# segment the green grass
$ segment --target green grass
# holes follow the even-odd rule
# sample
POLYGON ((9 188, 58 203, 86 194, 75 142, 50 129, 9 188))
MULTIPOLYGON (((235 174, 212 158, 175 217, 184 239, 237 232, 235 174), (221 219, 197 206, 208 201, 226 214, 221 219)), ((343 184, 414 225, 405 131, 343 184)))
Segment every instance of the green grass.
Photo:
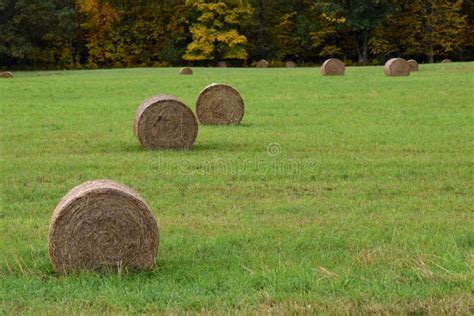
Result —
POLYGON ((474 161, 474 63, 455 63, 446 65, 422 65, 419 72, 403 78, 384 78, 382 67, 347 68, 345 77, 322 77, 316 68, 280 69, 194 69, 194 76, 179 76, 176 69, 140 69, 18 73, 15 79, 0 81, 2 199, 0 206, 0 311, 7 313, 118 313, 168 312, 315 313, 372 312, 469 314, 474 307, 473 293, 474 235, 474 161), (161 241, 155 269, 151 272, 100 275, 89 273, 64 277, 54 276, 47 254, 47 231, 52 210, 67 191, 86 180, 109 178, 133 187, 149 202, 161 227, 161 241), (229 83, 240 91, 247 109, 241 127, 201 127, 192 151, 143 151, 131 132, 134 112, 140 102, 151 95, 162 93, 175 94, 195 111, 195 100, 201 88, 212 82, 229 83))

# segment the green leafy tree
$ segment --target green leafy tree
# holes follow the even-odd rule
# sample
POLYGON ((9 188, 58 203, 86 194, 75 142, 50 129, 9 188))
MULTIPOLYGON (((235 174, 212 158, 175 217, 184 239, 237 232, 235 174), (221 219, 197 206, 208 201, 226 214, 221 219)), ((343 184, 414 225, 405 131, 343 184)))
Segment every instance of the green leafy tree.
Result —
POLYGON ((55 0, 0 0, 0 64, 7 65, 11 67, 23 66, 36 67, 73 67, 76 52, 75 45, 75 35, 78 26, 75 13, 74 2, 55 0))
POLYGON ((313 59, 319 57, 320 47, 314 44, 315 41, 313 36, 321 30, 323 25, 320 15, 317 11, 312 0, 300 0, 294 2, 291 6, 291 11, 282 15, 278 23, 274 29, 276 36, 278 47, 277 59, 293 59, 298 60, 313 59))
POLYGON ((378 26, 382 24, 389 14, 393 11, 395 7, 392 0, 318 0, 316 3, 321 10, 331 16, 336 16, 336 18, 344 18, 345 22, 340 25, 339 29, 347 34, 345 35, 352 39, 353 44, 358 57, 359 62, 363 63, 367 63, 369 58, 368 51, 369 39, 378 26))

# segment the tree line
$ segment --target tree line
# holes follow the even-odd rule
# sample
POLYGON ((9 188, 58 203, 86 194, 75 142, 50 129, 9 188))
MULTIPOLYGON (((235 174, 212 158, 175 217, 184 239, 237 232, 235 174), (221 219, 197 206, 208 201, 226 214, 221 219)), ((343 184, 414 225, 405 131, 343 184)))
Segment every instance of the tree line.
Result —
POLYGON ((80 68, 195 65, 211 66, 223 61, 235 66, 251 65, 262 57, 276 65, 288 60, 304 64, 320 63, 328 57, 339 57, 348 63, 379 64, 392 57, 416 58, 419 62, 435 62, 441 59, 474 60, 474 0, 244 0, 16 0, 0 0, 0 68, 35 69, 75 69, 80 68))

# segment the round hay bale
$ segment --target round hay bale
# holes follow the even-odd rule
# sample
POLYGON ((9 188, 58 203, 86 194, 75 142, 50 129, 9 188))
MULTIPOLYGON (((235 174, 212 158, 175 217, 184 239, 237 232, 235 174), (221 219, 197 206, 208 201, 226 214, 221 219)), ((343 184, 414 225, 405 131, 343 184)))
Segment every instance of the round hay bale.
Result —
POLYGON ((286 61, 285 66, 287 68, 295 68, 297 67, 296 63, 290 60, 291 61, 286 61))
POLYGON ((227 63, 225 61, 221 61, 217 63, 217 67, 224 68, 225 68, 227 67, 227 63))
POLYGON ((189 67, 183 67, 182 69, 181 67, 179 74, 182 75, 192 75, 193 73, 192 69, 189 67))
POLYGON ((238 91, 226 84, 211 84, 202 90, 197 99, 196 106, 196 110, 199 121, 203 124, 210 125, 239 125, 244 115, 244 103, 238 91))
POLYGON ((411 71, 417 71, 419 70, 419 66, 417 61, 413 59, 411 59, 407 61, 410 66, 411 71))
POLYGON ((0 75, 1 78, 13 78, 14 76, 12 72, 6 71, 5 72, 1 72, 0 75))
POLYGON ((268 68, 269 64, 269 62, 264 59, 261 60, 256 63, 256 67, 259 68, 268 68))
POLYGON ((55 272, 59 274, 65 274, 80 270, 96 270, 101 271, 114 270, 120 272, 123 268, 140 269, 148 269, 153 267, 159 243, 159 229, 155 218, 144 199, 130 188, 124 185, 108 180, 98 180, 86 182, 77 186, 64 196, 54 210, 49 227, 48 242, 48 253, 55 272))
POLYGON ((409 64, 405 59, 401 58, 393 58, 388 61, 387 62, 384 67, 384 72, 386 76, 409 76, 411 71, 411 68, 409 64))
POLYGON ((453 61, 449 59, 445 59, 441 62, 444 63, 450 63, 453 61))
POLYGON ((150 98, 141 103, 136 112, 134 123, 134 133, 142 146, 148 149, 190 149, 197 136, 198 130, 198 126, 196 118, 192 111, 183 103, 173 96, 165 95, 159 95, 150 98))
POLYGON ((336 58, 332 58, 327 60, 326 60, 321 67, 321 74, 325 76, 331 76, 333 75, 340 76, 344 75, 345 71, 345 64, 340 60, 336 58))

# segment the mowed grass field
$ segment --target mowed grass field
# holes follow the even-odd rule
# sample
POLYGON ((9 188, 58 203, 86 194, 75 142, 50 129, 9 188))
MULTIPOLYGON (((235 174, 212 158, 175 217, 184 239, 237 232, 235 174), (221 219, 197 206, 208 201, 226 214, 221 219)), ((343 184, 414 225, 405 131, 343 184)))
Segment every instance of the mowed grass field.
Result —
POLYGON ((177 68, 32 72, 19 72, 12 80, 0 80, 1 147, 0 264, 0 311, 7 313, 151 313, 155 312, 244 313, 403 313, 468 314, 473 312, 474 217, 474 63, 454 63, 443 65, 421 65, 420 71, 404 78, 384 77, 383 67, 348 67, 344 77, 321 77, 318 68, 276 69, 195 68, 193 76, 179 76, 177 68), (52 211, 65 192, 86 180, 109 178, 132 187, 146 199, 158 220, 162 237, 154 271, 124 273, 120 275, 84 273, 57 278, 47 256, 47 231, 52 211), (131 131, 135 110, 146 97, 162 93, 176 95, 195 112, 195 100, 200 91, 211 82, 229 83, 241 92, 246 107, 242 126, 227 127, 199 126, 199 134, 191 151, 144 151, 131 131))

